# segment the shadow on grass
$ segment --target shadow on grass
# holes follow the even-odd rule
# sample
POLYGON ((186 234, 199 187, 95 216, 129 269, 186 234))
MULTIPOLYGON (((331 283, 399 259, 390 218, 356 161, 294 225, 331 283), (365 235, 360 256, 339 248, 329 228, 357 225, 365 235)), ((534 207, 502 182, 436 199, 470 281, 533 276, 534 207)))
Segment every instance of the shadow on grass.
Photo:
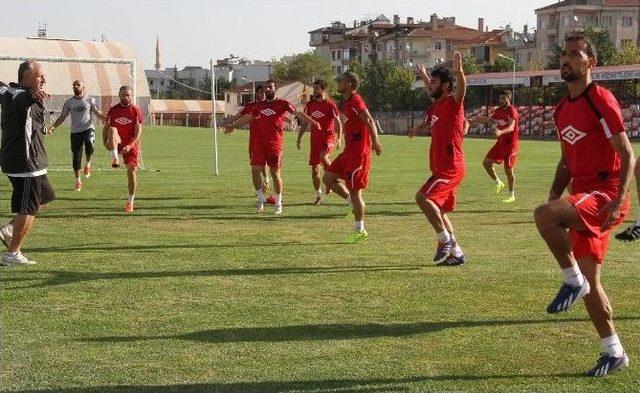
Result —
POLYGON ((3 278, 4 283, 44 280, 30 285, 16 286, 5 285, 5 290, 38 288, 79 283, 91 281, 127 279, 144 279, 190 277, 213 277, 291 275, 316 274, 370 273, 375 272, 398 271, 414 271, 424 269, 426 266, 400 266, 356 266, 334 267, 316 267, 302 268, 298 267, 286 268, 260 268, 183 271, 137 272, 83 272, 61 271, 38 271, 18 270, 10 272, 14 274, 50 274, 49 278, 31 277, 7 277, 3 278))
POLYGON ((15 391, 17 393, 50 393, 54 392, 63 393, 115 393, 134 392, 149 393, 153 392, 164 393, 194 393, 198 392, 221 393, 240 393, 287 392, 312 392, 316 393, 337 392, 371 393, 376 392, 399 392, 416 391, 407 384, 425 384, 431 382, 480 382, 494 379, 498 380, 548 378, 578 378, 580 374, 563 373, 543 374, 468 375, 452 375, 420 376, 400 378, 343 379, 294 381, 235 382, 231 383, 209 383, 149 386, 150 385, 130 385, 64 388, 39 389, 15 391))
MULTIPOLYGON (((587 318, 559 319, 550 319, 502 320, 487 320, 420 322, 380 324, 376 323, 360 324, 345 323, 339 324, 315 324, 269 327, 245 327, 213 329, 175 335, 139 336, 113 336, 90 338, 79 340, 85 342, 119 343, 152 340, 178 339, 211 343, 268 342, 282 342, 328 340, 343 340, 388 337, 401 337, 438 332, 443 330, 482 327, 551 324, 557 324, 577 322, 589 322, 587 318)), ((620 317, 615 320, 638 320, 640 317, 620 317)))

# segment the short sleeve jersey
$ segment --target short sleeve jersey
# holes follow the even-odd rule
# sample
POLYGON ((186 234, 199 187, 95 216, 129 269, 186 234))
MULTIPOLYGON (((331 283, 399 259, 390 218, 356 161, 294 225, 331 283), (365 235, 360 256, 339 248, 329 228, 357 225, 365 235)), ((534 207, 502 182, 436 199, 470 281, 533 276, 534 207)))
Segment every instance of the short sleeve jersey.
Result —
POLYGON ((515 121, 514 129, 513 131, 498 137, 497 144, 514 151, 518 148, 519 142, 519 115, 516 109, 512 104, 509 107, 505 109, 498 107, 491 117, 497 121, 498 129, 502 130, 506 128, 512 119, 515 121))
POLYGON ((367 127, 366 122, 360 118, 360 113, 368 108, 360 94, 356 93, 344 102, 343 113, 345 120, 344 126, 345 144, 346 144, 344 152, 355 155, 371 155, 371 142, 369 133, 367 127))
POLYGON ((89 96, 77 97, 73 96, 66 101, 63 105, 61 115, 65 119, 69 114, 71 118, 71 133, 77 133, 85 131, 89 129, 95 129, 92 120, 92 112, 96 111, 96 102, 94 98, 89 96))
POLYGON ((118 103, 110 109, 107 116, 108 118, 109 125, 117 129, 123 143, 128 143, 133 137, 136 124, 142 124, 143 120, 142 113, 138 106, 131 104, 124 106, 120 103, 118 103))
POLYGON ((320 124, 320 130, 313 126, 312 132, 323 132, 329 134, 333 134, 335 129, 334 118, 339 115, 337 105, 332 101, 326 99, 322 101, 316 101, 314 100, 309 102, 305 105, 304 112, 320 124))
POLYGON ((610 91, 592 82, 582 94, 575 98, 565 97, 556 108, 554 118, 558 131, 558 137, 563 146, 566 156, 567 165, 572 179, 572 193, 590 192, 597 190, 608 192, 616 192, 619 184, 619 175, 621 164, 620 158, 611 145, 609 139, 618 134, 626 132, 620 107, 616 99, 610 91))
POLYGON ((294 113, 295 109, 292 104, 285 100, 276 99, 271 101, 263 101, 256 104, 252 109, 252 113, 256 121, 256 125, 268 143, 273 143, 280 144, 282 141, 286 117, 287 113, 294 113))
POLYGON ((462 103, 457 103, 453 95, 449 96, 433 103, 427 114, 426 120, 430 127, 431 132, 430 161, 430 168, 433 174, 454 174, 466 170, 463 148, 464 122, 464 107, 462 103))

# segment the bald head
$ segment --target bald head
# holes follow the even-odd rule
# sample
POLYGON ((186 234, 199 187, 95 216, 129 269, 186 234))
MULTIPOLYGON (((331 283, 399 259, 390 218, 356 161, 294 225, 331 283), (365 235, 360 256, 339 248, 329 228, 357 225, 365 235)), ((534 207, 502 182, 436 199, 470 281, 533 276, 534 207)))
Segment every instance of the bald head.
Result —
POLYGON ((18 70, 18 83, 23 86, 27 88, 34 89, 42 89, 46 81, 43 67, 38 63, 32 60, 28 60, 20 64, 18 70))

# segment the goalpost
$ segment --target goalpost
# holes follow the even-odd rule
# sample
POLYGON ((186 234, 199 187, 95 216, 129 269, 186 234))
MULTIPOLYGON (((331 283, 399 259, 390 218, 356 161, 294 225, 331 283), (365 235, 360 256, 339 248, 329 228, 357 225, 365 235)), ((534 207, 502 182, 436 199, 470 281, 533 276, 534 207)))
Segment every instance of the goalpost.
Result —
MULTIPOLYGON (((86 89, 88 80, 94 80, 99 86, 101 78, 103 82, 106 75, 99 75, 99 71, 91 68, 72 68, 69 64, 98 64, 108 67, 119 67, 126 66, 128 73, 128 83, 132 89, 132 100, 136 105, 138 101, 136 82, 137 65, 135 59, 109 58, 60 57, 55 56, 16 56, 0 55, 0 80, 6 83, 16 80, 18 66, 22 61, 32 60, 43 64, 47 71, 45 78, 48 86, 55 85, 60 92, 59 84, 68 81, 68 85, 61 88, 69 93, 54 95, 47 103, 45 123, 50 126, 61 112, 63 103, 72 95, 71 82, 76 79, 83 80, 86 89), (67 63, 70 68, 63 70, 56 70, 67 63), (51 67, 47 67, 47 63, 53 63, 51 67)), ((47 149, 50 163, 50 170, 71 170, 71 155, 68 134, 64 133, 65 138, 57 133, 53 137, 52 143, 48 143, 47 149)), ((101 149, 102 142, 96 142, 96 152, 92 161, 94 170, 109 169, 106 149, 101 149), (104 158, 100 157, 104 154, 104 158)), ((107 110, 101 105, 103 97, 112 97, 112 104, 119 102, 117 94, 121 79, 118 77, 118 86, 110 86, 114 94, 104 95, 103 91, 86 90, 87 95, 96 98, 99 108, 103 111, 107 110)), ((94 124, 96 128, 96 139, 101 140, 102 124, 99 119, 94 118, 94 124)), ((140 163, 140 169, 147 169, 141 156, 140 163)), ((118 69, 114 69, 111 75, 118 75, 118 69)), ((114 85, 114 81, 107 76, 106 80, 114 85)))

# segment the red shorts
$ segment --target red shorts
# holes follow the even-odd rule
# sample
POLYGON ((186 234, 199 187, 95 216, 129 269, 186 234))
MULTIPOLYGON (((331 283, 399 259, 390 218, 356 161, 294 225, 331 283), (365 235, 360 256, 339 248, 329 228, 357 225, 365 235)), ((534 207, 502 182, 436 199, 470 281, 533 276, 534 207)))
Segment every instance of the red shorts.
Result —
POLYGON ((334 148, 335 144, 335 134, 332 133, 328 134, 320 134, 320 135, 312 133, 311 138, 310 156, 309 161, 309 165, 314 166, 319 165, 323 163, 322 155, 326 152, 326 154, 331 154, 334 148))
POLYGON ((516 164, 517 160, 517 150, 515 150, 509 146, 505 147, 496 143, 489 151, 485 157, 501 165, 504 161, 506 168, 514 168, 516 164))
POLYGON ((282 162, 282 150, 281 146, 267 143, 261 143, 255 142, 251 148, 250 157, 250 164, 253 166, 263 166, 267 165, 271 168, 276 169, 280 169, 282 162))
POLYGON ((125 165, 129 166, 138 167, 140 158, 141 152, 140 144, 138 143, 132 146, 130 150, 126 153, 122 153, 122 148, 128 144, 128 143, 123 142, 118 145, 118 152, 122 155, 125 165))
POLYGON ((333 161, 327 171, 339 175, 339 177, 345 181, 347 187, 350 191, 354 191, 366 188, 369 180, 370 164, 370 160, 371 158, 369 154, 356 155, 343 152, 333 161))
POLYGON ((456 195, 457 189, 465 177, 466 172, 464 170, 450 174, 435 174, 431 176, 418 192, 436 204, 443 212, 450 212, 455 210, 456 206, 456 195))
POLYGON ((626 197, 618 219, 608 230, 603 231, 601 229, 606 217, 598 214, 599 210, 612 199, 605 192, 594 191, 590 193, 581 193, 569 195, 567 200, 577 208, 579 217, 587 229, 583 231, 569 230, 573 253, 576 259, 591 256, 599 263, 603 262, 607 252, 610 234, 614 227, 623 222, 630 208, 630 196, 626 197))

